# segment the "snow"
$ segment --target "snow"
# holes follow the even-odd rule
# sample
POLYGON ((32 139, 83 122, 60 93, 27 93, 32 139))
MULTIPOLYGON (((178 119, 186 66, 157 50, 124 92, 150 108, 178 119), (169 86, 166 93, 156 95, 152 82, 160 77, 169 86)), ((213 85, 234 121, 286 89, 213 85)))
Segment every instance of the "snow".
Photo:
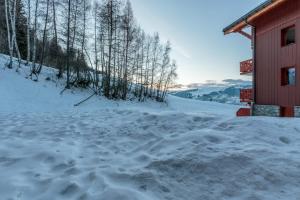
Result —
POLYGON ((45 68, 38 83, 25 78, 27 71, 25 66, 19 73, 2 67, 5 59, 2 55, 0 62, 0 199, 36 200, 62 200, 66 199, 85 200, 169 200, 173 199, 206 200, 226 199, 235 200, 299 200, 300 194, 300 124, 298 119, 264 118, 266 117, 240 118, 235 117, 236 106, 185 99, 169 96, 167 105, 148 101, 143 103, 118 101, 109 101, 99 97, 95 97, 78 107, 72 106, 88 96, 90 92, 77 90, 59 94, 63 88, 62 84, 44 80, 49 76, 55 81, 51 68, 45 68))
POLYGON ((252 81, 242 80, 227 79, 220 82, 210 81, 208 81, 204 83, 198 83, 187 85, 187 87, 183 88, 179 88, 178 91, 190 91, 191 93, 194 97, 212 93, 212 92, 216 92, 223 91, 228 88, 230 87, 234 87, 239 88, 248 87, 252 85, 252 81))
POLYGON ((251 81, 241 80, 227 79, 220 82, 210 81, 200 84, 192 84, 188 85, 185 89, 181 87, 178 91, 174 90, 173 89, 172 94, 179 97, 199 100, 204 101, 210 101, 229 104, 239 105, 243 105, 240 101, 240 89, 246 88, 250 88, 252 87, 252 83, 251 81))

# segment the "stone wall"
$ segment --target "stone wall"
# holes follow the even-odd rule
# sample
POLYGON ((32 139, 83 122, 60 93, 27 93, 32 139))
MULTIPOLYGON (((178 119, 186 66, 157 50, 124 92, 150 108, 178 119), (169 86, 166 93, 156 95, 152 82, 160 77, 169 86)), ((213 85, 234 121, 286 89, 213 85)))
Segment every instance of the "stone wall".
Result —
POLYGON ((295 117, 296 117, 300 118, 300 106, 295 106, 294 109, 294 113, 295 117))
MULTIPOLYGON (((276 117, 280 117, 280 106, 270 105, 255 105, 257 104, 253 105, 252 114, 254 116, 267 116, 276 117)), ((300 115, 300 106, 299 108, 299 117, 300 115)))

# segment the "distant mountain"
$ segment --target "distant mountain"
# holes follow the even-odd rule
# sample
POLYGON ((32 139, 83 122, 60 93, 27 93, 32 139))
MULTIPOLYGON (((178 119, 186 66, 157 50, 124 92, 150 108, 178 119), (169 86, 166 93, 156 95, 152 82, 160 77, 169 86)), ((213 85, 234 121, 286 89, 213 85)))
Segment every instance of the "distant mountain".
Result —
POLYGON ((237 104, 235 105, 241 104, 239 94, 240 96, 240 89, 245 88, 249 88, 252 86, 252 82, 250 81, 230 79, 225 79, 227 80, 224 80, 220 83, 213 81, 208 81, 205 83, 195 83, 187 85, 184 88, 186 89, 180 89, 171 93, 173 95, 184 98, 195 99, 205 101, 212 101, 221 103, 232 104, 237 104))

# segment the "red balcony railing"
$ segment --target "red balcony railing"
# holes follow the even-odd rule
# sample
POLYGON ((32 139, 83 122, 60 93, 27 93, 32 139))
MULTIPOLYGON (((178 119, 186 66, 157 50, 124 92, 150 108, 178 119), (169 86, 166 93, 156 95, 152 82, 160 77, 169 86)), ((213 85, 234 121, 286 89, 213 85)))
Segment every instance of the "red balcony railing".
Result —
POLYGON ((251 108, 241 108, 237 111, 236 116, 241 117, 251 116, 251 108))
POLYGON ((249 59, 249 60, 244 61, 240 63, 240 71, 241 75, 248 74, 253 72, 253 59, 249 59))
POLYGON ((247 103, 253 102, 253 89, 241 89, 240 92, 240 101, 243 102, 249 102, 247 103))

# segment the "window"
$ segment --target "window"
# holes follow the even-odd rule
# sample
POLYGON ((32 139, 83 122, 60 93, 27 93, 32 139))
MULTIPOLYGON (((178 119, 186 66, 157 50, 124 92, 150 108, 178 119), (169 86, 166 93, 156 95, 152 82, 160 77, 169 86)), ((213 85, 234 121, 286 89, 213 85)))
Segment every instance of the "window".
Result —
POLYGON ((282 30, 281 35, 282 46, 286 46, 292 44, 294 44, 296 42, 295 35, 296 37, 295 25, 288 27, 282 30))
POLYGON ((291 85, 295 85, 296 83, 296 72, 295 67, 289 67, 285 68, 282 68, 281 71, 281 84, 282 86, 291 85))

